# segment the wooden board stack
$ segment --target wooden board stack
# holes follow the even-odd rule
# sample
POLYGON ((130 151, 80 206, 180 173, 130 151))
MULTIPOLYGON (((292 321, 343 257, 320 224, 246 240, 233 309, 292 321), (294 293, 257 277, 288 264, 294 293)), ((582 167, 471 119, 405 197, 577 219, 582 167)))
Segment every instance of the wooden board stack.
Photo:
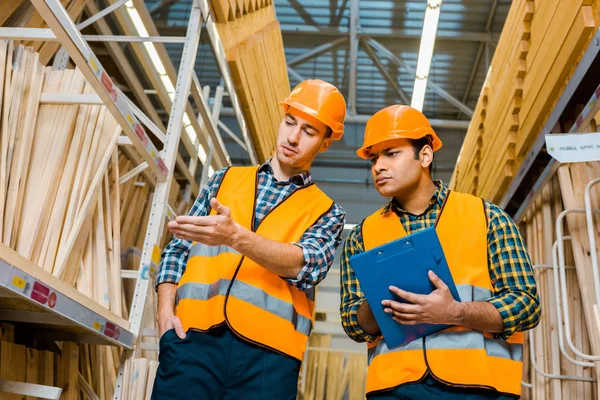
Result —
POLYGON ((304 391, 299 390, 300 397, 304 400, 340 400, 344 399, 355 400, 360 400, 364 399, 367 368, 366 354, 348 354, 330 349, 331 335, 317 334, 312 334, 309 340, 309 348, 323 348, 323 351, 317 350, 308 350, 304 358, 302 370, 306 375, 301 377, 306 381, 304 391))
MULTIPOLYGON (((13 52, 12 43, 0 42, 0 62, 3 66, 2 124, 0 131, 0 226, 2 242, 54 275, 74 286, 83 265, 89 265, 88 261, 95 258, 99 270, 106 271, 108 267, 116 269, 110 273, 114 281, 120 280, 116 267, 119 251, 113 252, 119 234, 117 197, 110 195, 108 188, 118 179, 118 171, 115 167, 109 175, 108 166, 115 153, 120 128, 104 106, 39 104, 41 93, 91 93, 79 70, 55 71, 38 63, 38 54, 19 45, 13 52), (102 254, 103 259, 92 255, 90 246, 96 245, 96 254, 102 254), (95 240, 88 240, 91 234, 95 240)), ((115 310, 121 314, 118 301, 115 310)))
MULTIPOLYGON (((582 353, 600 355, 600 321, 597 311, 596 296, 591 265, 591 252, 600 253, 600 235, 597 228, 600 224, 600 215, 593 218, 596 249, 591 249, 584 213, 569 214, 563 222, 563 235, 571 238, 564 241, 565 255, 565 265, 576 267, 566 271, 570 329, 574 344, 582 353)), ((533 264, 553 265, 553 245, 556 239, 556 218, 564 209, 584 208, 584 191, 587 184, 600 175, 600 162, 563 164, 549 184, 544 187, 527 212, 521 227, 533 264)), ((599 363, 595 363, 592 367, 575 366, 560 353, 559 342, 556 286, 552 269, 541 268, 536 270, 536 278, 542 303, 542 316, 540 324, 533 332, 536 366, 546 373, 575 376, 600 377, 599 363)), ((536 373, 533 367, 526 362, 524 379, 533 384, 533 388, 523 392, 532 399, 566 399, 573 398, 592 399, 598 396, 598 383, 564 380, 548 379, 536 373)), ((591 209, 600 209, 600 187, 596 186, 590 191, 591 209)), ((597 130, 597 122, 600 118, 600 113, 589 122, 578 129, 587 132, 597 130)), ((564 346, 571 357, 583 361, 571 352, 565 342, 564 346)), ((563 329, 565 318, 561 310, 563 329)))
POLYGON ((279 104, 289 93, 289 82, 280 26, 276 19, 274 6, 271 1, 218 0, 210 3, 216 17, 218 30, 225 49, 235 87, 241 103, 243 112, 260 162, 265 161, 274 151, 277 132, 283 116, 283 112, 279 104))
POLYGON ((496 50, 458 161, 450 185, 453 189, 478 195, 492 201, 499 202, 561 94, 565 83, 576 67, 577 63, 600 22, 597 16, 598 6, 597 1, 578 0, 574 2, 552 0, 543 2, 528 0, 519 0, 512 3, 506 22, 496 50))
MULTIPOLYGON (((141 174, 121 184, 119 179, 136 167, 116 145, 121 129, 103 105, 68 105, 40 103, 42 93, 86 94, 93 93, 78 70, 57 71, 39 64, 39 55, 30 48, 0 40, 0 241, 15 250, 38 266, 66 282, 117 316, 127 317, 133 291, 133 279, 122 285, 121 270, 122 259, 129 261, 128 269, 138 270, 140 263, 138 256, 143 245, 151 207, 152 187, 141 174)), ((79 388, 104 400, 112 397, 122 353, 116 346, 78 345, 64 343, 62 348, 74 353, 74 366, 58 364, 53 376, 54 384, 74 388, 73 393, 63 392, 64 399, 79 399, 79 388)), ((32 382, 27 375, 14 375, 12 365, 31 365, 21 354, 36 354, 34 349, 27 349, 2 338, 2 363, 0 378, 32 382)), ((182 194, 174 181, 168 202, 178 214, 186 213, 191 205, 190 190, 182 194)), ((144 328, 155 329, 156 299, 153 290, 146 304, 144 328)), ((138 356, 146 358, 150 377, 157 360, 156 351, 140 350, 138 356)), ((163 248, 172 236, 166 230, 159 245, 163 248)), ((159 338, 143 337, 142 341, 156 344, 159 338)), ((46 362, 38 353, 39 362, 46 362)))

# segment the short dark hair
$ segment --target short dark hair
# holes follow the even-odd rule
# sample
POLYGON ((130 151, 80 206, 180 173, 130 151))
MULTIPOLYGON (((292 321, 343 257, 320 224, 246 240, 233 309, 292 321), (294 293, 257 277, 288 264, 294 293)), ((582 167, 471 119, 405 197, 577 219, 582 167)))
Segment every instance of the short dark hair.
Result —
POLYGON ((331 137, 332 135, 332 128, 331 128, 328 126, 326 126, 326 129, 324 137, 326 139, 331 137))
MULTIPOLYGON (((419 139, 410 139, 411 146, 413 147, 415 160, 419 160, 419 154, 422 149, 427 145, 431 147, 432 147, 432 139, 430 135, 428 135, 424 137, 419 139)), ((432 161, 429 166, 429 171, 431 175, 433 168, 433 158, 432 161)))

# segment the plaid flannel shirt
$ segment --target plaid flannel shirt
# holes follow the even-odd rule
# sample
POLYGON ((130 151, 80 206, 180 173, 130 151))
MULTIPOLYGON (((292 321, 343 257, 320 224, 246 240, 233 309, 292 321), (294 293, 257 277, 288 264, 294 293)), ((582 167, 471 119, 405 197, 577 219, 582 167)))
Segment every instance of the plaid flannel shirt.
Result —
MULTIPOLYGON (((493 289, 493 297, 488 301, 496 307, 502 318, 504 325, 504 332, 495 336, 504 339, 509 338, 513 333, 533 328, 538 324, 540 316, 540 303, 530 259, 518 229, 510 217, 497 205, 484 201, 488 222, 488 266, 493 289)), ((358 324, 357 316, 360 305, 366 300, 355 274, 349 263, 350 258, 354 255, 365 251, 360 223, 349 234, 344 245, 341 260, 341 317, 343 327, 349 337, 358 342, 373 342, 377 337, 365 333, 358 324)), ((429 207, 420 215, 414 215, 402 210, 396 201, 392 200, 385 208, 386 213, 390 208, 398 215, 407 235, 434 225, 449 190, 440 181, 436 181, 437 190, 430 201, 429 207)))
MULTIPOLYGON (((285 279, 292 285, 301 290, 307 290, 318 284, 325 277, 334 258, 335 251, 340 244, 345 218, 345 211, 336 203, 328 213, 323 216, 305 232, 299 242, 295 244, 302 248, 305 261, 304 267, 295 279, 285 279)), ((282 202, 298 189, 311 183, 312 179, 310 172, 306 172, 293 176, 287 181, 277 181, 273 175, 273 171, 269 160, 259 167, 256 208, 255 229, 273 208, 282 202)), ((162 253, 161 262, 155 285, 167 282, 172 283, 178 283, 185 271, 188 253, 192 243, 178 238, 173 238, 162 253)), ((215 196, 225 174, 226 169, 221 169, 213 174, 198 196, 188 215, 197 216, 205 216, 211 213, 210 199, 215 196)))

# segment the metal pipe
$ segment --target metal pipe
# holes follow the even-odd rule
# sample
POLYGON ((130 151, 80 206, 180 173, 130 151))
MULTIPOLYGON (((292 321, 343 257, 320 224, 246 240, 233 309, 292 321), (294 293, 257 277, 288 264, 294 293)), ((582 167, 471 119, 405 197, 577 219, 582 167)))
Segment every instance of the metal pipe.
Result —
MULTIPOLYGON (((567 299, 566 277, 565 272, 563 226, 562 222, 566 215, 573 213, 585 213, 586 209, 568 209, 563 211, 558 217, 556 223, 556 233, 558 244, 559 262, 558 262, 560 271, 562 295, 564 299, 567 299)), ((592 361, 600 361, 600 356, 589 355, 579 351, 573 343, 571 338, 570 317, 569 312, 568 301, 562 302, 565 321, 565 327, 567 343, 572 352, 584 359, 592 361)), ((598 271, 594 269, 594 284, 597 291, 600 284, 598 277, 598 271)), ((594 213, 600 213, 600 210, 593 210, 594 213)), ((596 292, 596 298, 598 298, 598 292, 596 292)))
MULTIPOLYGON (((428 86, 432 88, 439 96, 443 98, 456 107, 461 111, 470 117, 473 117, 474 111, 453 96, 434 82, 428 81, 428 86)), ((369 37, 365 37, 367 42, 374 48, 380 51, 393 62, 399 66, 407 70, 412 75, 416 75, 416 70, 401 59, 384 46, 375 40, 369 37)))
MULTIPOLYGON (((561 295, 559 290, 560 286, 558 272, 558 268, 556 262, 557 256, 556 258, 557 240, 553 245, 553 264, 549 266, 545 265, 540 265, 539 268, 545 268, 547 267, 552 268, 553 272, 555 295, 557 300, 555 309, 557 317, 558 332, 559 340, 559 349, 563 356, 570 362, 576 365, 584 367, 590 367, 595 364, 576 360, 569 355, 566 350, 564 344, 563 321, 560 306, 562 300, 561 295)), ((567 266, 566 269, 574 270, 575 266, 567 266)))
MULTIPOLYGON (((36 41, 59 41, 50 28, 26 28, 0 27, 0 39, 36 41)), ((89 42, 149 42, 172 43, 185 43, 186 38, 178 36, 148 36, 144 37, 140 36, 120 35, 80 35, 83 39, 89 42)))
POLYGON ((90 17, 77 25, 77 29, 81 30, 101 19, 107 15, 120 7, 125 4, 129 0, 120 0, 107 7, 96 14, 90 17))
POLYGON ((348 37, 343 37, 330 42, 326 43, 322 45, 318 46, 313 49, 294 58, 287 63, 288 68, 304 62, 316 57, 326 52, 347 41, 348 41, 348 37))

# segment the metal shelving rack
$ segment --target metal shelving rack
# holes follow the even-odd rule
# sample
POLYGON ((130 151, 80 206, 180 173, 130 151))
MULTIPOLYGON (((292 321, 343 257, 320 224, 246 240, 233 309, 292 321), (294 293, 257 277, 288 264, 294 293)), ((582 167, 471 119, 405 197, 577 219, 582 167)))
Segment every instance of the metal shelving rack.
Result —
POLYGON ((128 350, 123 358, 113 399, 120 400, 124 359, 132 356, 141 332, 141 323, 153 272, 158 269, 160 250, 157 245, 162 234, 165 218, 172 219, 175 214, 167 202, 184 122, 184 115, 190 111, 189 90, 200 111, 196 126, 202 125, 208 137, 198 137, 194 145, 198 146, 201 140, 209 145, 208 157, 203 167, 202 176, 206 177, 211 164, 221 168, 231 164, 218 129, 218 116, 222 91, 218 89, 213 110, 209 109, 206 92, 202 91, 194 67, 203 21, 210 37, 210 42, 243 136, 244 147, 253 163, 257 162, 256 155, 231 77, 225 53, 215 24, 211 17, 208 0, 194 0, 185 38, 170 38, 135 36, 96 35, 84 37, 80 32, 81 28, 97 21, 122 6, 133 5, 131 1, 118 0, 78 27, 58 0, 30 0, 51 29, 0 28, 0 39, 53 40, 57 39, 98 95, 60 96, 46 93, 41 100, 58 104, 104 104, 120 125, 126 136, 119 137, 119 145, 134 146, 143 160, 136 169, 120 179, 129 179, 142 172, 155 187, 139 270, 132 274, 125 270, 121 277, 137 279, 128 322, 87 298, 76 290, 30 262, 8 247, 0 245, 0 296, 7 297, 12 307, 0 310, 0 319, 18 322, 33 322, 50 330, 54 329, 58 339, 100 344, 118 345, 128 350), (108 75, 85 39, 133 42, 183 42, 184 46, 167 127, 165 134, 119 90, 108 75), (160 152, 148 136, 143 124, 165 145, 160 152))

